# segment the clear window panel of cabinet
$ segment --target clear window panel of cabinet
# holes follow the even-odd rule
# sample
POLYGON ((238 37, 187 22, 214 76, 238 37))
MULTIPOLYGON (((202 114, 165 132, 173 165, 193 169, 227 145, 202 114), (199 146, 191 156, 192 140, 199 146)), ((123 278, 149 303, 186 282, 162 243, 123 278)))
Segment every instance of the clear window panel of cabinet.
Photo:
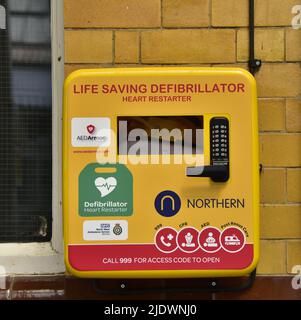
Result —
POLYGON ((50 9, 50 0, 0 0, 1 15, 0 19, 5 19, 5 24, 2 20, 0 31, 0 242, 4 243, 19 242, 45 242, 51 240, 52 226, 52 117, 51 52, 50 9))

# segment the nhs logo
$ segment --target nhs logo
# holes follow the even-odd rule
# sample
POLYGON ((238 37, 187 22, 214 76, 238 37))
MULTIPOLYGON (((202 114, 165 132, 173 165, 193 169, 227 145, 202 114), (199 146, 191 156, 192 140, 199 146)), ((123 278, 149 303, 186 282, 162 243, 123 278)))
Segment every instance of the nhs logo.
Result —
POLYGON ((6 28, 6 9, 2 6, 0 4, 0 29, 5 30, 6 28))

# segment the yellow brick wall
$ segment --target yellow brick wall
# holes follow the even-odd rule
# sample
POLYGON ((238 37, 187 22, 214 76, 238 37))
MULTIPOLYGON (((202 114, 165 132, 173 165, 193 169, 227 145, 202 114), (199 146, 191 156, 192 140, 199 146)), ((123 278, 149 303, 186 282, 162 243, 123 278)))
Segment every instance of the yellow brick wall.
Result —
MULTIPOLYGON (((248 54, 248 0, 75 0, 65 0, 65 72, 67 76, 71 71, 82 68, 160 65, 235 66, 247 68, 248 54)), ((258 274, 290 274, 293 265, 301 264, 301 33, 301 29, 295 31, 291 26, 293 5, 301 4, 301 0, 255 0, 256 46, 256 57, 263 60, 263 65, 257 76, 259 98, 260 157, 263 168, 261 179, 261 257, 258 269, 258 274)))

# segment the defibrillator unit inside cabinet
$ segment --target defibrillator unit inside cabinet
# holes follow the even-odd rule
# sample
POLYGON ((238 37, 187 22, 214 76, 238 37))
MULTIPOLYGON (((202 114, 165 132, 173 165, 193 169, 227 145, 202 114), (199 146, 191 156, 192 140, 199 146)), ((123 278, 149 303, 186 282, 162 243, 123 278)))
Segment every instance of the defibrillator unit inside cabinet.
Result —
POLYGON ((132 68, 126 69, 110 69, 80 70, 70 74, 65 83, 64 96, 63 201, 64 223, 65 260, 68 271, 79 277, 108 278, 179 278, 243 276, 249 274, 256 268, 259 252, 259 178, 256 86, 254 78, 246 70, 225 68, 132 68))

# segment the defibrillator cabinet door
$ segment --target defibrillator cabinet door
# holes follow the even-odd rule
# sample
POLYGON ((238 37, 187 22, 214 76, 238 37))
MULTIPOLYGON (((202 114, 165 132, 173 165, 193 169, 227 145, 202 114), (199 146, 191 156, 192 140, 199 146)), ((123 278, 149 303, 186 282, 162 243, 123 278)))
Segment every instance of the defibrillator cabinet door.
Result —
POLYGON ((132 278, 238 276, 250 273, 256 266, 258 258, 259 234, 259 180, 256 87, 254 78, 246 71, 239 69, 217 68, 136 68, 130 69, 104 69, 75 71, 66 79, 64 94, 64 141, 63 190, 65 259, 68 270, 75 275, 82 277, 132 278))

